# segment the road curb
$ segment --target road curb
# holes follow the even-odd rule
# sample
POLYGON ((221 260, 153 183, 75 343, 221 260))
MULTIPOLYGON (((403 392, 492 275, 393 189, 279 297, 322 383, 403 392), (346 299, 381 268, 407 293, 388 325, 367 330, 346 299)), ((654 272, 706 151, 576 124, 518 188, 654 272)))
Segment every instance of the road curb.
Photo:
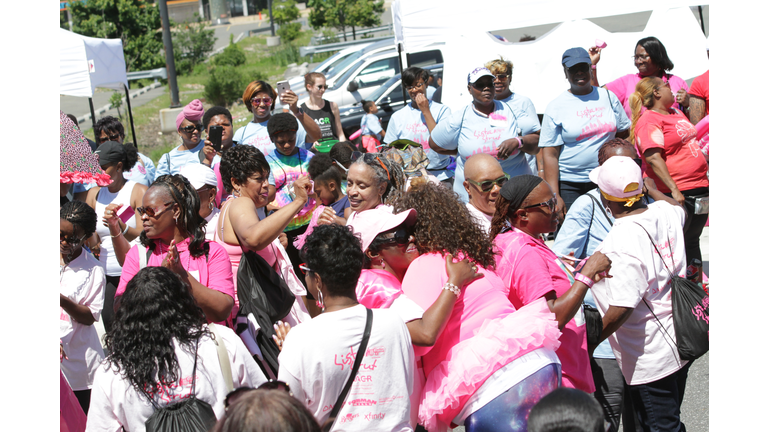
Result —
MULTIPOLYGON (((155 82, 147 86, 133 92, 129 92, 130 99, 133 99, 149 91, 162 86, 161 82, 155 82)), ((94 110, 96 116, 99 116, 112 109, 111 103, 94 110)), ((82 123, 86 121, 91 119, 91 114, 89 113, 77 118, 78 123, 82 123)), ((121 101, 125 104, 126 102, 126 98, 124 96, 121 101)))

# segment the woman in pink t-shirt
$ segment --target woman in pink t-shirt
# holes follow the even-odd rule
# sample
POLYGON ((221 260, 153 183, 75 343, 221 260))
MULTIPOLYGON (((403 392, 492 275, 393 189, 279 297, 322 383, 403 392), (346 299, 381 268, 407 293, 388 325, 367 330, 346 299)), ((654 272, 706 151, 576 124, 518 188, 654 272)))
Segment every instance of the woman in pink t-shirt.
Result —
MULTIPOLYGON (((651 36, 639 40, 636 46, 634 56, 634 64, 639 72, 632 74, 628 74, 608 83, 604 87, 613 92, 620 100, 628 116, 632 115, 629 99, 639 81, 646 77, 658 77, 669 84, 675 96, 676 108, 686 111, 689 105, 688 84, 681 78, 668 73, 675 67, 667 53, 666 49, 659 39, 651 36)), ((592 62, 592 85, 599 86, 596 66, 600 59, 602 48, 591 47, 589 51, 592 62)))
POLYGON ((610 260, 598 252, 592 255, 579 273, 574 276, 540 238, 541 234, 553 232, 557 229, 556 198, 547 182, 537 176, 524 175, 513 178, 504 185, 496 204, 496 212, 492 222, 490 235, 499 253, 496 257, 497 271, 508 291, 508 297, 514 306, 519 308, 538 300, 544 299, 556 317, 559 327, 563 332, 557 354, 562 363, 563 385, 591 393, 595 391, 594 381, 592 376, 587 345, 585 320, 581 306, 588 289, 593 282, 600 279, 599 273, 610 269, 610 260))
POLYGON ((699 239, 708 218, 708 164, 697 139, 697 128, 678 110, 674 108, 674 97, 668 83, 657 77, 642 79, 636 86, 636 91, 629 97, 632 108, 632 124, 630 138, 645 161, 644 168, 645 175, 653 179, 660 191, 673 198, 684 207, 689 216, 686 220, 684 228, 686 256, 689 264, 693 259, 702 259, 699 239), (707 203, 706 209, 702 208, 701 203, 705 199, 707 203), (642 115, 641 108, 648 108, 642 115))
POLYGON ((190 291, 210 322, 222 322, 227 319, 234 305, 234 292, 231 267, 226 251, 216 243, 206 241, 202 227, 205 222, 199 215, 199 197, 196 191, 184 177, 178 174, 159 176, 143 196, 143 206, 136 209, 143 223, 143 230, 140 235, 141 245, 132 247, 126 256, 119 285, 115 295, 115 305, 119 306, 119 298, 125 292, 128 282, 145 266, 160 266, 168 268, 180 276, 189 287, 190 291), (148 250, 152 250, 146 261, 142 262, 148 250))
MULTIPOLYGON (((431 347, 414 347, 416 356, 421 355, 426 381, 419 407, 419 420, 429 431, 445 431, 453 424, 464 424, 468 432, 488 430, 526 430, 527 415, 534 404, 560 384, 560 368, 554 350, 558 348, 560 334, 554 317, 543 300, 518 310, 509 301, 503 283, 492 269, 495 264, 491 242, 485 233, 473 223, 470 213, 450 189, 418 179, 406 193, 394 201, 395 212, 415 208, 418 217, 413 229, 413 243, 420 255, 410 261, 402 281, 403 292, 423 309, 429 308, 449 286, 444 255, 449 254, 471 260, 484 276, 471 282, 460 292, 443 331, 431 347)), ((403 259, 407 258, 407 249, 391 248, 392 257, 385 262, 394 262, 398 251, 403 259)))

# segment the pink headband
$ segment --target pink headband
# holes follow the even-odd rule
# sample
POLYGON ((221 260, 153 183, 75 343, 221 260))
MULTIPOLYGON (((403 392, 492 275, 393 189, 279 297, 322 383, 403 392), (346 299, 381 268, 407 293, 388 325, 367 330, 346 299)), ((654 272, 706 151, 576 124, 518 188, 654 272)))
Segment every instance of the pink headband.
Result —
POLYGON ((201 119, 204 115, 204 111, 203 106, 201 100, 195 99, 185 106, 182 111, 177 115, 176 122, 177 130, 178 130, 185 118, 189 120, 194 123, 201 119))

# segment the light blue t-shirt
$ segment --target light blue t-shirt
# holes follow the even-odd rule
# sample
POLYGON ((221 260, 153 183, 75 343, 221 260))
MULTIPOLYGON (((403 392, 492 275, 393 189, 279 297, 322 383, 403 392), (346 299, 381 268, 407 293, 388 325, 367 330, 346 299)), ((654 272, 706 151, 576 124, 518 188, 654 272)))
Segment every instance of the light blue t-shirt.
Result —
POLYGON ((567 90, 550 102, 545 111, 539 143, 539 147, 552 147, 563 146, 559 158, 560 180, 579 183, 589 183, 588 173, 598 166, 597 156, 599 148, 605 142, 615 138, 617 130, 628 130, 631 124, 618 98, 607 89, 594 87, 588 95, 574 95, 567 90))
POLYGON ((427 86, 426 92, 426 96, 429 101, 432 101, 434 93, 435 93, 436 89, 435 87, 431 86, 427 86))
MULTIPOLYGON (((265 157, 276 148, 270 138, 267 127, 268 120, 258 123, 250 122, 236 130, 232 139, 239 144, 244 144, 251 145, 261 150, 265 157)), ((297 119, 298 127, 296 138, 296 146, 300 148, 310 149, 313 143, 306 143, 306 132, 301 123, 297 119)))
MULTIPOLYGON (((396 112, 392 115, 388 124, 384 140, 388 143, 401 139, 407 139, 415 142, 421 144, 429 160, 428 170, 442 170, 438 172, 431 172, 430 174, 434 175, 441 181, 453 177, 453 172, 445 169, 450 163, 451 158, 447 155, 442 155, 430 149, 429 144, 429 138, 430 134, 423 114, 418 108, 414 108, 412 104, 408 104, 396 112)), ((448 107, 439 103, 430 101, 429 106, 430 111, 436 123, 446 119, 450 116, 451 111, 448 107)))
POLYGON ((379 118, 374 114, 365 114, 361 119, 360 126, 362 130, 362 135, 379 135, 382 130, 379 118))
POLYGON ((178 147, 163 155, 159 159, 156 171, 155 180, 163 175, 170 174, 178 174, 182 167, 190 163, 200 163, 198 153, 204 146, 204 141, 200 140, 199 144, 194 148, 190 150, 183 150, 179 151, 178 147))
MULTIPOLYGON (((453 188, 463 202, 468 202, 468 196, 463 186, 464 176, 464 165, 470 156, 480 153, 486 153, 496 157, 498 147, 504 141, 518 136, 519 129, 516 116, 509 105, 495 100, 495 111, 487 117, 476 111, 471 104, 453 113, 445 120, 437 124, 431 135, 433 141, 442 148, 449 150, 458 150, 458 154, 453 188)), ((531 173, 530 168, 522 152, 518 151, 504 160, 500 160, 503 171, 512 177, 531 173)))
MULTIPOLYGON (((520 136, 524 136, 541 130, 541 126, 534 105, 530 99, 517 93, 513 92, 506 98, 499 101, 508 103, 517 116, 519 127, 521 130, 520 136)), ((536 160, 536 155, 531 155, 526 153, 525 156, 533 174, 538 173, 538 168, 536 160)))

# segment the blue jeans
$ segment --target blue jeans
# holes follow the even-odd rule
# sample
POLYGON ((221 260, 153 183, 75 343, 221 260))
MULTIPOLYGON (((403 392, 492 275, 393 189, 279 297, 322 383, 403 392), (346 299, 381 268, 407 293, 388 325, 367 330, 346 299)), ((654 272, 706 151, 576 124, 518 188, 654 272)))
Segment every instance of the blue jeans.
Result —
POLYGON ((666 377, 651 383, 639 385, 629 385, 630 390, 641 428, 647 432, 685 432, 686 429, 680 418, 680 409, 684 395, 688 371, 693 362, 689 362, 685 367, 666 377))
POLYGON ((560 364, 549 364, 518 383, 466 418, 464 424, 466 432, 526 432, 528 415, 535 404, 542 398, 561 385, 561 375, 560 364))

